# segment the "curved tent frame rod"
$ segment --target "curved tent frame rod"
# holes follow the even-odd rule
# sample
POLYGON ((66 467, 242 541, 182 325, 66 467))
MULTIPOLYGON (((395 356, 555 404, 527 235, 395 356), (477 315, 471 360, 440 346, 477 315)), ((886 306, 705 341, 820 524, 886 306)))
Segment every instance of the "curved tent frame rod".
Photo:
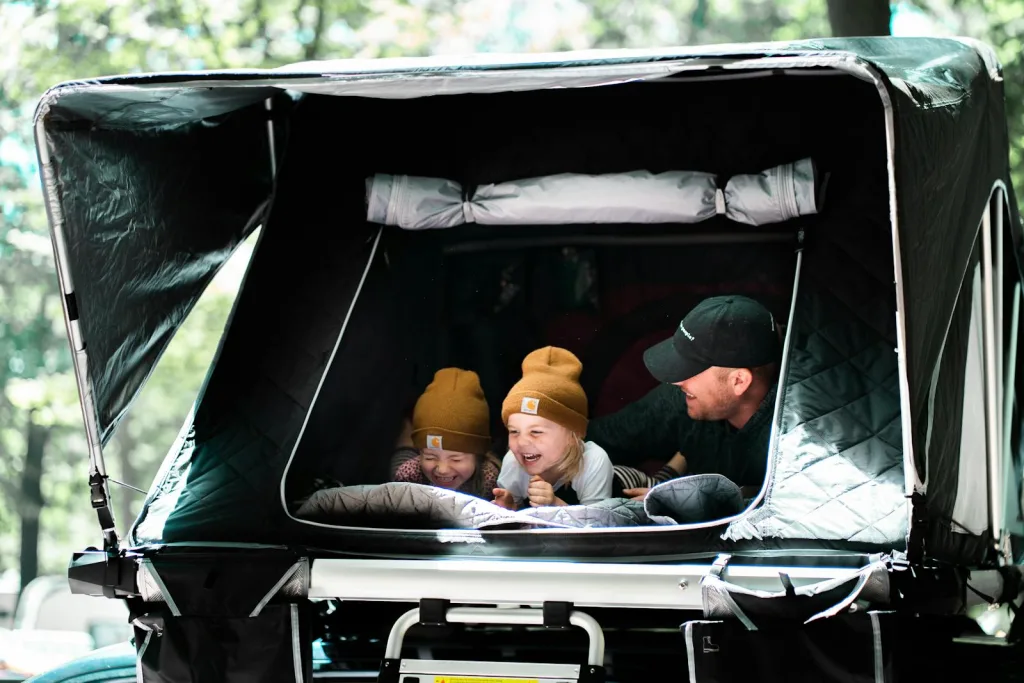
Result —
MULTIPOLYGON (((1019 325, 1022 296, 1022 284, 1019 280, 1014 286, 1012 294, 1009 342, 1003 377, 1005 390, 1001 407, 1003 419, 1002 452, 1006 454, 1011 453, 1012 419, 1016 390, 1014 381, 1019 341, 1019 325)), ((1013 564, 1012 550, 1008 539, 1013 513, 1008 500, 1004 500, 1003 514, 1007 524, 1002 540, 1001 554, 1006 564, 1013 564)), ((1004 474, 1010 482, 1016 479, 1015 486, 1019 496, 1022 482, 1018 478, 1011 458, 1005 461, 1004 474)), ((1020 505, 1024 510, 1024 500, 1017 499, 1012 505, 1020 505)), ((1003 487, 1007 486, 1008 481, 1002 481, 1003 487)))
POLYGON ((983 311, 986 439, 988 482, 989 526, 995 548, 1005 560, 1005 550, 1003 540, 1003 461, 1003 404, 1004 392, 1001 379, 1003 375, 1004 325, 1002 306, 1003 238, 1003 187, 998 183, 993 189, 982 219, 982 305, 983 311))

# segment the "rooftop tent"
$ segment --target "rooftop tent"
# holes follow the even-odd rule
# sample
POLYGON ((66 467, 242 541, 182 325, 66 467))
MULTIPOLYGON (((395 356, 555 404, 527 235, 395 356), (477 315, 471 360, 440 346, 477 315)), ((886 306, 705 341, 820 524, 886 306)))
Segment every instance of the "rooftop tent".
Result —
MULTIPOLYGON (((436 59, 302 64, 282 70, 123 76, 59 85, 44 96, 37 115, 37 140, 68 326, 91 448, 93 497, 112 543, 102 449, 179 324, 231 250, 260 223, 266 226, 203 393, 156 480, 125 545, 229 543, 302 545, 365 555, 539 557, 556 543, 563 558, 639 559, 787 549, 890 553, 982 566, 997 561, 990 549, 1019 513, 973 515, 1019 501, 1019 357, 1014 352, 1022 249, 1016 208, 1009 184, 1001 75, 988 48, 958 40, 861 39, 661 51, 476 58, 463 64, 436 59), (605 265, 619 244, 624 262, 597 271, 636 290, 659 286, 640 265, 666 243, 663 256, 694 259, 694 245, 705 244, 702 267, 736 276, 730 284, 766 294, 787 324, 789 342, 766 486, 749 511, 714 523, 636 528, 462 530, 373 528, 298 518, 291 502, 303 476, 328 469, 347 483, 374 482, 404 406, 395 398, 422 384, 435 366, 460 354, 487 363, 486 353, 448 339, 452 301, 487 268, 559 257, 542 249, 574 244, 605 265), (696 222, 491 226, 479 223, 419 232, 367 220, 367 179, 383 176, 435 178, 469 188, 565 174, 706 173, 718 184, 809 158, 829 179, 821 212, 753 227, 717 214, 696 222), (440 334, 413 340, 408 321, 440 334), (466 259, 470 244, 481 244, 481 259, 466 259)), ((499 386, 523 349, 502 346, 489 381, 499 386)), ((480 312, 461 321, 487 339, 504 338, 480 312)), ((712 276, 694 265, 690 293, 707 290, 712 276)), ((593 352, 611 373, 617 356, 593 352)), ((584 379, 599 394, 603 377, 584 379)))

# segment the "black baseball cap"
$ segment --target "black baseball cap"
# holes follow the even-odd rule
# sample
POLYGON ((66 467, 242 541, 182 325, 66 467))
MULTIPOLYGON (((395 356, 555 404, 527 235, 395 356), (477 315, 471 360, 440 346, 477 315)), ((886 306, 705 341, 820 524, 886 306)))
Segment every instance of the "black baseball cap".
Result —
POLYGON ((754 368, 778 361, 781 353, 780 339, 773 316, 763 305, 748 297, 737 295, 709 297, 698 304, 683 318, 672 337, 648 349, 644 354, 644 362, 650 373, 661 382, 674 384, 688 379, 714 366, 733 368, 754 368))

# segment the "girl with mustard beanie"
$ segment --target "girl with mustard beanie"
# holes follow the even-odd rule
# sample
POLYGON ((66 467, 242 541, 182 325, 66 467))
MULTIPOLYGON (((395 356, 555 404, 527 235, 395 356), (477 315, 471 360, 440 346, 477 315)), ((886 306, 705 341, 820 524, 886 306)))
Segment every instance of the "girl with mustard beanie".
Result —
POLYGON ((575 355, 562 348, 546 347, 529 353, 522 363, 523 377, 513 387, 503 402, 502 417, 508 429, 510 450, 504 457, 494 494, 494 503, 509 509, 558 505, 593 504, 612 496, 613 468, 607 453, 593 442, 584 442, 588 421, 588 401, 579 381, 582 365, 575 355))
POLYGON ((399 448, 392 460, 395 481, 425 484, 458 491, 486 499, 491 498, 499 470, 498 460, 489 450, 491 442, 488 405, 476 373, 458 368, 445 368, 436 372, 433 380, 416 402, 408 435, 400 439, 399 448))

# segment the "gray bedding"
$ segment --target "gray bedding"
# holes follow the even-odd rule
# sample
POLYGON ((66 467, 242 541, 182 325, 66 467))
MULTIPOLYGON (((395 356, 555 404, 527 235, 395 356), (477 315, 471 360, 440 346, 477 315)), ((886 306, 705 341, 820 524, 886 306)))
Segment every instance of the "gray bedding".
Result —
POLYGON ((614 527, 685 524, 713 521, 740 512, 744 505, 739 487, 721 475, 707 474, 679 478, 655 486, 643 502, 614 498, 590 505, 533 508, 517 511, 509 511, 488 501, 463 493, 419 484, 395 482, 378 485, 343 486, 318 491, 300 506, 296 515, 308 520, 347 526, 392 527, 398 525, 416 528, 515 529, 545 527, 559 528, 614 527))

